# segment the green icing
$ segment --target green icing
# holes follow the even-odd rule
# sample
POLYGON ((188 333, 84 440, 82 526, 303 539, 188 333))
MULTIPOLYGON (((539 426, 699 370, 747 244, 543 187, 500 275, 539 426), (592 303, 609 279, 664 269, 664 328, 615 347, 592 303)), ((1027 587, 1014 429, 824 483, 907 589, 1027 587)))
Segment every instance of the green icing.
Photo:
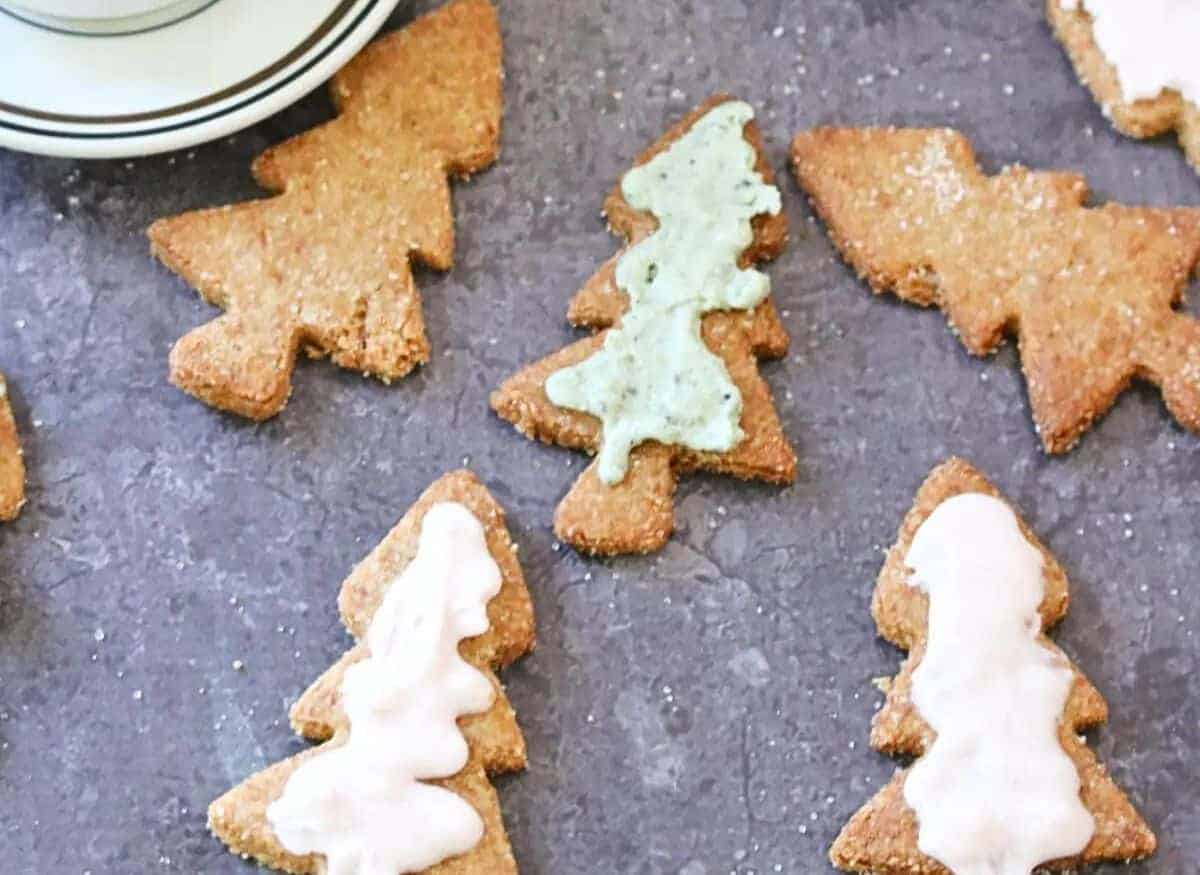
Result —
POLYGON ((626 476, 631 449, 648 439, 699 450, 728 451, 744 437, 739 424, 743 401, 722 360, 710 351, 701 338, 701 316, 715 309, 752 309, 770 293, 770 279, 759 270, 738 268, 737 259, 753 240, 752 217, 764 213, 777 214, 781 208, 780 192, 755 172, 756 153, 742 133, 754 110, 745 102, 729 101, 710 110, 679 140, 645 164, 626 173, 620 186, 628 204, 656 215, 659 229, 621 256, 616 269, 616 284, 629 295, 630 305, 619 326, 609 331, 601 349, 579 364, 555 372, 545 382, 547 394, 556 405, 591 413, 604 422, 598 474, 610 486, 626 476))

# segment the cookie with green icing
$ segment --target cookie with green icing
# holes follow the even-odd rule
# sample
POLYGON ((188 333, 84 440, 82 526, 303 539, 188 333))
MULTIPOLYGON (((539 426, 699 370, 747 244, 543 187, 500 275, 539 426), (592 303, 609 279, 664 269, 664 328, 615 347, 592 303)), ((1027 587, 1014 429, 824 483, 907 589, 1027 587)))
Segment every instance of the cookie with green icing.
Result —
POLYGON ((596 333, 518 372, 491 395, 494 410, 528 436, 598 455, 560 505, 554 522, 557 535, 581 551, 606 554, 650 551, 662 547, 673 528, 673 494, 678 473, 698 468, 786 485, 794 480, 795 456, 779 423, 769 389, 758 370, 757 359, 782 357, 789 343, 769 296, 769 279, 754 266, 779 254, 787 241, 786 221, 749 104, 718 95, 696 109, 644 153, 607 198, 604 210, 612 229, 628 243, 593 276, 570 304, 569 321, 596 333))

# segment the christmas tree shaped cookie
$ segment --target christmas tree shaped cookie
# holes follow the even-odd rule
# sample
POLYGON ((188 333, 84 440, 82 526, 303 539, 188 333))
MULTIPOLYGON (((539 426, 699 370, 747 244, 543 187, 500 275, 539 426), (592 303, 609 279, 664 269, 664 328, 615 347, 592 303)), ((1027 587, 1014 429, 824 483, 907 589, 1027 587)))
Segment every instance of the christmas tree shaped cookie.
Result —
POLYGON ((448 176, 467 176, 490 165, 497 156, 501 109, 501 44, 496 12, 487 0, 456 0, 370 45, 333 79, 332 94, 340 115, 334 120, 265 152, 252 166, 256 180, 276 197, 190 213, 154 223, 149 232, 155 254, 225 314, 182 338, 171 353, 170 372, 173 383, 211 405, 260 421, 277 414, 287 402, 298 350, 389 381, 403 376, 430 356, 419 299, 409 258, 443 271, 452 267, 454 235, 448 176))
POLYGON ((435 872, 439 875, 501 875, 517 871, 489 775, 521 770, 526 762, 524 740, 511 706, 494 673, 534 648, 533 609, 500 505, 468 471, 447 474, 431 485, 397 525, 344 582, 338 601, 344 623, 359 642, 303 694, 291 711, 292 726, 305 737, 324 744, 265 769, 215 801, 209 808, 209 827, 230 849, 275 869, 295 873, 435 872))
POLYGON ((1035 423, 1047 452, 1066 452, 1136 377, 1158 384, 1169 410, 1184 427, 1200 432, 1200 322, 1175 310, 1200 255, 1200 209, 1132 207, 1116 204, 1086 208, 1087 188, 1081 176, 1058 172, 1036 172, 1014 165, 991 177, 980 172, 968 141, 953 130, 890 129, 818 129, 797 135, 791 147, 796 175, 845 258, 878 293, 889 292, 919 305, 940 307, 971 354, 993 353, 1008 330, 1016 333, 1035 423))
POLYGON ((554 521, 557 536, 583 551, 606 554, 650 551, 662 547, 673 528, 673 497, 677 473, 699 469, 785 484, 794 480, 795 457, 779 423, 769 389, 758 370, 757 359, 783 356, 789 343, 769 296, 770 280, 753 265, 779 255, 786 242, 786 221, 749 104, 718 95, 687 116, 638 159, 607 198, 604 211, 612 227, 628 244, 593 275, 571 302, 568 318, 574 324, 597 332, 520 371, 491 395, 494 410, 529 437, 599 454, 560 504, 554 521))
POLYGON ((1138 859, 1155 851, 1155 836, 1078 734, 1107 720, 1107 705, 1099 693, 1045 634, 1064 617, 1068 604, 1067 579, 1057 562, 983 476, 966 462, 953 458, 933 471, 921 488, 879 575, 871 608, 881 635, 909 653, 900 673, 889 683, 885 704, 872 722, 871 743, 878 751, 916 759, 852 817, 831 848, 831 861, 844 871, 906 875, 943 873, 1029 873, 1036 867, 1071 869, 1084 864, 1138 859))
POLYGON ((16 518, 25 502, 24 487, 25 472, 21 449, 8 396, 8 387, 4 376, 0 373, 0 521, 10 521, 16 518))
POLYGON ((1195 62, 1195 44, 1200 23, 1200 10, 1192 3, 1169 0, 1141 0, 1138 4, 1108 0, 1046 0, 1047 16, 1057 38, 1065 48, 1082 82, 1089 88, 1106 115, 1121 133, 1141 139, 1176 131, 1180 142, 1191 164, 1200 170, 1200 69, 1195 62))

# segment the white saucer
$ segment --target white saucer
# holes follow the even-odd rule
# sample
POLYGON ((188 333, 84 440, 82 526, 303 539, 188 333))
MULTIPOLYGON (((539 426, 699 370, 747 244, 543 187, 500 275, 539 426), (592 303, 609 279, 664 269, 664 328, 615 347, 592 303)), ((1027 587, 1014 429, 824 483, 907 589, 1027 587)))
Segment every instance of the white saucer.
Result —
POLYGON ((0 146, 39 154, 83 158, 131 157, 187 147, 238 131, 295 101, 333 75, 378 31, 400 0, 215 0, 179 21, 124 35, 69 34, 0 10, 0 146))

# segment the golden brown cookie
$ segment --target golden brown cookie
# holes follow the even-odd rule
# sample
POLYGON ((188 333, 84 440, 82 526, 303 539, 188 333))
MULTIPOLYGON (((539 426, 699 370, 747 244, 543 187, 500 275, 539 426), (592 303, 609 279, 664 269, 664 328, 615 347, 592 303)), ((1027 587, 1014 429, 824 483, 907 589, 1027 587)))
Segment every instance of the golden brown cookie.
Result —
MULTIPOLYGON (((558 507, 554 530, 560 539, 583 551, 600 554, 648 552, 662 547, 673 529, 673 496, 678 474, 693 470, 706 470, 782 484, 794 481, 796 458, 779 422, 769 388, 758 371, 758 358, 779 358, 787 352, 788 338, 769 297, 753 311, 718 311, 707 314, 702 321, 703 339, 711 351, 722 358, 743 399, 741 427, 746 437, 728 453, 700 452, 650 441, 634 448, 626 477, 614 487, 601 482, 593 464, 582 474, 558 507)), ((626 239, 625 247, 605 263, 573 298, 567 315, 572 324, 597 332, 533 364, 506 380, 491 396, 492 409, 528 437, 594 454, 600 446, 601 421, 589 414, 553 405, 543 387, 550 374, 586 359, 603 345, 605 331, 619 321, 629 301, 615 282, 615 266, 621 254, 657 229, 654 215, 633 209, 623 198, 619 183, 609 194, 603 208, 611 229, 626 239)), ((743 267, 775 258, 787 243, 787 218, 783 215, 762 214, 753 218, 754 239, 739 259, 743 267)), ((719 94, 698 107, 637 158, 634 167, 645 163, 676 141, 712 108, 733 98, 719 94)), ((748 123, 744 134, 758 154, 756 169, 768 184, 775 180, 756 124, 748 123)))
POLYGON ((915 304, 940 307, 970 353, 982 356, 995 351, 1007 332, 1017 335, 1034 420, 1047 453, 1066 452, 1136 377, 1158 384, 1171 414, 1186 428, 1200 433, 1200 322, 1175 310, 1200 255, 1200 209, 1163 209, 1112 204, 1091 208, 1084 206, 1088 191, 1082 176, 1010 166, 993 177, 981 173, 967 139, 950 129, 823 128, 797 134, 791 147, 795 173, 844 257, 877 293, 890 292, 915 304))
POLYGON ((21 449, 8 396, 8 387, 4 376, 0 373, 0 521, 10 521, 16 518, 25 502, 25 472, 21 449))
POLYGON ((1153 98, 1130 102, 1124 99, 1116 69, 1109 62, 1095 40, 1092 27, 1092 16, 1080 5, 1074 9, 1063 9, 1061 0, 1046 0, 1047 17, 1056 36, 1066 50, 1080 79, 1090 90, 1104 112, 1118 130, 1129 136, 1141 139, 1157 136, 1175 130, 1189 162, 1200 171, 1200 107, 1182 97, 1178 91, 1170 89, 1153 98))
POLYGON ((176 385, 209 404, 259 421, 277 414, 287 402, 298 350, 390 382, 428 360, 429 348, 409 258, 443 271, 453 266, 454 234, 448 175, 466 176, 489 166, 497 157, 501 115, 501 41, 496 11, 488 0, 454 0, 371 44, 333 78, 332 95, 339 114, 335 120, 266 151, 252 166, 257 182, 278 196, 159 220, 148 230, 154 253, 226 314, 182 337, 170 355, 170 377, 176 385))
MULTIPOLYGON (((909 653, 899 673, 887 686, 887 699, 871 724, 871 747, 888 754, 921 757, 934 736, 909 698, 913 672, 920 663, 925 647, 928 595, 907 583, 905 559, 916 531, 942 501, 964 492, 979 492, 1003 499, 997 490, 981 473, 963 460, 952 458, 935 469, 922 485, 879 574, 871 607, 880 635, 909 653)), ((1154 852, 1157 840, 1143 819, 1097 760, 1078 733, 1107 721, 1107 706, 1100 694, 1072 664, 1076 676, 1059 727, 1060 743, 1077 768, 1081 781, 1081 799, 1095 819, 1095 834, 1078 857, 1056 860, 1039 868, 1060 871, 1091 863, 1134 860, 1154 852)), ((833 844, 829 858, 841 870, 879 875, 946 875, 947 869, 918 850, 918 819, 904 800, 903 787, 908 770, 900 770, 882 790, 852 817, 833 844)), ((1043 554, 1045 596, 1040 608, 1043 634, 1060 621, 1068 606, 1067 578, 1054 557, 1021 519, 1022 534, 1043 554)), ((1061 654, 1057 647, 1043 637, 1043 645, 1061 654)))
MULTIPOLYGON (((506 527, 503 510, 490 493, 469 471, 461 470, 445 475, 432 484, 381 542, 343 582, 338 600, 344 624, 356 639, 362 639, 387 587, 415 557, 423 517, 434 503, 449 501, 464 504, 483 524, 489 551, 502 571, 501 591, 488 603, 489 630, 459 645, 463 658, 491 678, 498 693, 490 710, 463 718, 458 721, 471 751, 468 765, 456 776, 432 783, 449 788, 469 801, 485 821, 484 839, 468 853, 445 861, 425 871, 439 875, 501 875, 518 871, 502 822, 498 799, 487 776, 524 769, 526 763, 525 742, 511 706, 494 673, 532 650, 535 642, 534 614, 517 554, 506 527)), ((325 744, 268 767, 217 799, 209 808, 209 828, 235 853, 250 856, 262 864, 286 872, 316 875, 323 871, 323 861, 313 855, 299 856, 288 853, 278 842, 266 818, 267 807, 280 795, 289 777, 306 758, 343 743, 349 726, 341 707, 341 679, 347 667, 367 654, 361 642, 350 650, 300 697, 291 710, 292 725, 300 735, 325 744)))

